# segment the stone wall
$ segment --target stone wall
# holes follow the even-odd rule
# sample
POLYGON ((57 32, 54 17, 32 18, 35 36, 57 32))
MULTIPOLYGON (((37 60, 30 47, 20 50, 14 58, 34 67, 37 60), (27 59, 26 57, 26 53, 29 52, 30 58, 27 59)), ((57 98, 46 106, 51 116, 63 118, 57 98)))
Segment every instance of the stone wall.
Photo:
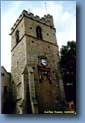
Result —
MULTIPOLYGON (((56 39, 56 31, 54 27, 53 20, 51 15, 46 15, 42 18, 41 19, 37 16, 35 16, 31 13, 28 14, 27 11, 23 11, 19 18, 15 24, 12 28, 12 33, 11 31, 12 39, 12 43, 11 48, 12 46, 12 58, 11 69, 13 81, 14 81, 16 85, 17 95, 17 103, 16 107, 20 110, 20 113, 23 113, 23 108, 24 110, 26 106, 23 107, 23 105, 27 104, 25 102, 22 106, 23 100, 22 93, 26 93, 24 94, 25 96, 28 90, 26 90, 26 80, 29 85, 29 78, 26 74, 27 78, 25 78, 24 85, 22 82, 22 78, 21 77, 25 70, 25 69, 29 68, 27 66, 31 67, 33 70, 33 78, 30 78, 34 82, 35 91, 36 99, 38 103, 39 112, 43 112, 45 108, 45 110, 56 108, 56 101, 58 102, 62 94, 60 93, 63 92, 64 94, 62 80, 60 84, 59 85, 60 80, 59 75, 60 74, 58 66, 59 58, 58 47, 56 39), (47 70, 49 69, 50 71, 46 74, 50 73, 48 79, 47 75, 43 77, 42 83, 40 83, 40 75, 38 67, 39 65, 39 58, 40 56, 44 56, 47 58, 48 62, 48 64, 46 68, 47 70), (39 26, 40 26, 42 30, 42 40, 36 38, 36 27, 39 26), (18 44, 16 44, 15 33, 17 29, 19 30, 20 34, 20 39, 18 44), (25 88, 22 87, 22 84, 23 84, 25 88), (25 91, 22 91, 22 89, 25 89, 25 91), (60 88, 59 86, 61 85, 62 87, 60 88), (49 25, 48 23, 49 21, 49 25)), ((26 101, 27 99, 25 98, 28 98, 24 96, 24 100, 26 101)), ((32 94, 28 94, 29 96, 32 94)))

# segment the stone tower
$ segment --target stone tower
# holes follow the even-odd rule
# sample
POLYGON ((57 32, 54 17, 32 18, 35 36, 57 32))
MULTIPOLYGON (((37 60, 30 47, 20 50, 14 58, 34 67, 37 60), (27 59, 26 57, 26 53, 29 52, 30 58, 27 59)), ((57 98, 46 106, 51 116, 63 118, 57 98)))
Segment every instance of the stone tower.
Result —
POLYGON ((58 47, 56 39, 56 29, 55 29, 52 16, 48 14, 41 18, 39 16, 35 16, 31 13, 29 13, 25 10, 23 10, 23 11, 12 28, 11 29, 11 62, 12 60, 11 65, 12 78, 16 85, 16 96, 17 94, 16 101, 16 113, 22 114, 23 113, 43 113, 46 111, 52 110, 57 110, 59 102, 59 101, 64 99, 64 94, 63 83, 61 78, 60 75, 58 61, 59 63, 59 56, 58 47))

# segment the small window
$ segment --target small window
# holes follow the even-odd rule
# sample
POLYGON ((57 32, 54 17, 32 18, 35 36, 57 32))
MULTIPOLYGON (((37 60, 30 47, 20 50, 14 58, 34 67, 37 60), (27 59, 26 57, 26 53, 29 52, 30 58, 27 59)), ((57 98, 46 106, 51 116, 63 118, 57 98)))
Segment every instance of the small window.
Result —
POLYGON ((1 76, 4 76, 4 73, 1 73, 1 76))
POLYGON ((19 41, 19 30, 17 30, 15 35, 16 39, 16 43, 20 42, 19 41))
POLYGON ((6 96, 7 92, 7 86, 4 86, 4 96, 6 96))
POLYGON ((32 27, 29 28, 32 29, 32 27))
POLYGON ((36 29, 36 35, 38 39, 42 39, 42 30, 40 26, 37 26, 36 29))
POLYGON ((6 94, 7 90, 7 86, 4 86, 4 91, 6 94))

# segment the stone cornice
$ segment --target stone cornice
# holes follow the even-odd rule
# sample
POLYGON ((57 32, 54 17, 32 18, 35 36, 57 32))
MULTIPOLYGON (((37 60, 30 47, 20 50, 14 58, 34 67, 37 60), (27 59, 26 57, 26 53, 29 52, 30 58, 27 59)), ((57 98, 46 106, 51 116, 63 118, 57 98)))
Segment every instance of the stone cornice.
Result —
POLYGON ((43 40, 40 40, 35 37, 28 34, 24 34, 19 41, 19 43, 14 46, 11 51, 12 53, 13 49, 15 49, 16 46, 21 42, 24 37, 25 36, 26 36, 36 39, 36 40, 44 42, 52 45, 58 47, 57 43, 55 44, 48 41, 41 39, 43 40))

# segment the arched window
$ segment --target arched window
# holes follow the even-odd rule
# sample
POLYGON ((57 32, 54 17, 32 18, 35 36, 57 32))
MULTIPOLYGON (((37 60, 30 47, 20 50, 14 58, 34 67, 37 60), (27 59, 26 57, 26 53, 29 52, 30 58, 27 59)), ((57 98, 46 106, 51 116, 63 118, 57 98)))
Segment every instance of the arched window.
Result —
POLYGON ((42 39, 42 30, 40 26, 37 26, 36 29, 36 35, 38 39, 42 39))
POLYGON ((20 42, 19 41, 19 30, 17 30, 15 34, 16 39, 16 43, 20 42))

